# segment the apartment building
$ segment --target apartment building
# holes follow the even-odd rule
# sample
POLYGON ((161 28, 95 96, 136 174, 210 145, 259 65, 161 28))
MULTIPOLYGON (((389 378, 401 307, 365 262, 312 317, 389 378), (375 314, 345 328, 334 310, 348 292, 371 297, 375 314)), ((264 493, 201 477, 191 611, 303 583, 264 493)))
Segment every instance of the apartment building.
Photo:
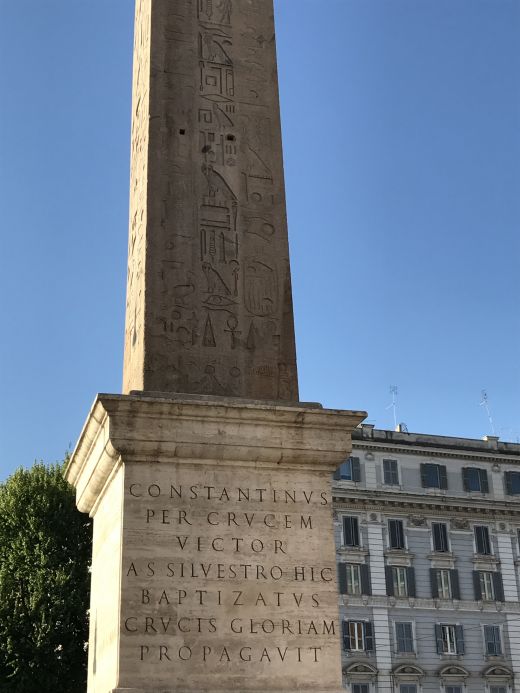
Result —
POLYGON ((505 443, 494 437, 476 440, 377 430, 365 424, 354 432, 352 457, 337 470, 333 490, 342 629, 344 683, 352 693, 520 693, 520 444, 505 443))

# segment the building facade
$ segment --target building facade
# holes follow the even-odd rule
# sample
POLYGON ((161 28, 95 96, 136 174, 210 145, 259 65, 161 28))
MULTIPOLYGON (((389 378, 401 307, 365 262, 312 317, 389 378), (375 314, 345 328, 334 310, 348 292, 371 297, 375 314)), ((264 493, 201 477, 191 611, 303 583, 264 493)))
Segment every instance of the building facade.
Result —
POLYGON ((473 440, 378 430, 365 424, 354 432, 352 457, 337 470, 333 489, 342 628, 344 686, 354 693, 520 693, 520 444, 502 443, 495 437, 473 440))

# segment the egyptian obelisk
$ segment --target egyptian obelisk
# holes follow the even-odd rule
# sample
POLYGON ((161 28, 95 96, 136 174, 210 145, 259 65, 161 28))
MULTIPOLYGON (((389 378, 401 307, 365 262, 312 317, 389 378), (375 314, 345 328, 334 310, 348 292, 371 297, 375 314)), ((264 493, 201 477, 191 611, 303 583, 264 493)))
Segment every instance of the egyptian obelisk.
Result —
POLYGON ((88 693, 200 693, 241 691, 338 693, 342 687, 335 554, 332 526, 331 473, 351 451, 351 431, 365 416, 364 412, 331 410, 299 402, 286 218, 272 0, 137 0, 135 30, 129 255, 123 394, 98 394, 65 474, 76 490, 78 508, 94 517, 89 649, 88 693))
POLYGON ((258 399, 298 401, 298 393, 283 169, 277 71, 272 4, 269 0, 138 0, 136 14, 134 64, 129 261, 123 391, 145 390, 236 396, 258 399))

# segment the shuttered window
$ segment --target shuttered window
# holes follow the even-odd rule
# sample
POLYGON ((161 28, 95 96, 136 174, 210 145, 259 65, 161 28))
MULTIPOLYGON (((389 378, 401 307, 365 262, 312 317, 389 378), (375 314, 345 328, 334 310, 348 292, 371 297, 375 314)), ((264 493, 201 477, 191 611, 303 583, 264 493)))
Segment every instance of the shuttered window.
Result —
POLYGON ((486 650, 486 654, 492 656, 500 656, 502 653, 501 636, 500 627, 493 625, 484 625, 484 637, 486 650))
POLYGON ((334 480, 341 480, 357 482, 361 482, 361 470, 360 459, 357 457, 351 457, 344 461, 336 471, 334 475, 334 480))
POLYGON ((415 684, 401 684, 399 688, 399 693, 417 693, 417 685, 415 684))
POLYGON ((352 693, 369 693, 370 689, 369 684, 363 683, 353 683, 352 686, 352 693))
POLYGON ((485 469, 475 468, 463 468, 463 480, 464 490, 471 492, 489 493, 489 485, 487 472, 485 469))
POLYGON ((442 523, 432 523, 433 547, 435 552, 449 552, 448 533, 446 524, 442 523))
POLYGON ((404 526, 402 520, 388 520, 389 542, 389 547, 392 549, 405 549, 405 543, 404 526))
POLYGON ((345 621, 343 624, 343 634, 344 648, 348 651, 372 651, 374 647, 373 625, 371 622, 355 621, 345 621))
POLYGON ((458 685, 448 685, 446 686, 445 687, 445 693, 463 693, 462 688, 462 686, 458 685))
POLYGON ((397 653, 413 653, 415 650, 414 645, 413 628, 412 623, 408 622, 395 622, 396 644, 397 653))
POLYGON ((464 654, 465 649, 464 645, 463 628, 459 625, 438 624, 435 628, 437 647, 438 654, 445 654, 449 655, 464 654))
POLYGON ((431 488, 448 489, 446 466, 437 464, 425 463, 420 466, 421 472, 421 481, 423 488, 431 488))
POLYGON ((483 555, 491 555, 492 551, 491 548, 491 544, 489 532, 489 528, 486 526, 474 526, 476 553, 483 555))
POLYGON ((344 545, 350 547, 360 547, 359 521, 357 517, 348 516, 343 516, 344 541, 344 545))
POLYGON ((391 459, 383 459, 384 485, 399 485, 399 481, 398 466, 397 460, 391 459))
POLYGON ((506 493, 509 495, 520 495, 520 472, 508 471, 510 472, 505 472, 505 479, 506 493))

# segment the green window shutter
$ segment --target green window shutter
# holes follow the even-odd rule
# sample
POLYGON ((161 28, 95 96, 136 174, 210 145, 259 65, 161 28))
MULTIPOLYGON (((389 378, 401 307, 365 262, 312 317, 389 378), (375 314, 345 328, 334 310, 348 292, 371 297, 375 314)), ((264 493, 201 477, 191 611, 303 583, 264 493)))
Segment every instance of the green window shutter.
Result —
POLYGON ((493 582, 494 586, 495 600, 500 602, 504 602, 505 600, 503 581, 502 572, 494 572, 493 575, 493 582))
POLYGON ((438 654, 443 654, 444 648, 443 646, 442 629, 441 625, 437 624, 435 626, 435 636, 437 651, 438 654))
POLYGON ((447 472, 446 466, 442 465, 438 465, 439 479, 439 488, 444 490, 448 489, 447 472))
POLYGON ((464 636, 463 629, 462 625, 455 626, 456 636, 456 640, 457 654, 463 655, 465 652, 464 636))
POLYGON ((415 568, 411 567, 407 567, 407 580, 408 596, 415 598, 416 596, 416 585, 415 572, 415 568))
POLYGON ((361 482, 361 470, 360 459, 357 457, 351 457, 352 482, 361 482))
POLYGON ((365 647, 366 651, 374 651, 374 641, 373 626, 372 622, 366 622, 364 625, 365 643, 365 647))
POLYGON ((437 574, 437 569, 431 568, 430 571, 430 578, 432 598, 435 599, 439 597, 438 589, 437 574))
POLYGON ((469 472, 468 468, 463 468, 462 472, 463 478, 463 486, 465 491, 469 491, 470 490, 469 477, 469 472))
POLYGON ((458 570, 455 569, 450 571, 451 590, 453 599, 460 600, 460 587, 459 574, 458 570))
POLYGON ((385 566, 386 591, 388 596, 394 596, 395 591, 394 586, 392 566, 385 566))
POLYGON ((370 570, 368 565, 364 564, 360 566, 361 584, 361 588, 362 594, 370 596, 372 593, 371 587, 370 570))
POLYGON ((423 489, 428 487, 428 465, 424 463, 420 464, 421 481, 423 489))
POLYGON ((489 489, 488 474, 486 470, 481 468, 480 472, 480 476, 481 492, 486 494, 489 493, 489 489))
POLYGON ((345 563, 338 563, 338 574, 339 586, 340 594, 347 594, 347 567, 345 563))
POLYGON ((475 600, 478 601, 482 600, 482 591, 480 579, 480 572, 478 571, 473 571, 473 578, 474 592, 475 600))

